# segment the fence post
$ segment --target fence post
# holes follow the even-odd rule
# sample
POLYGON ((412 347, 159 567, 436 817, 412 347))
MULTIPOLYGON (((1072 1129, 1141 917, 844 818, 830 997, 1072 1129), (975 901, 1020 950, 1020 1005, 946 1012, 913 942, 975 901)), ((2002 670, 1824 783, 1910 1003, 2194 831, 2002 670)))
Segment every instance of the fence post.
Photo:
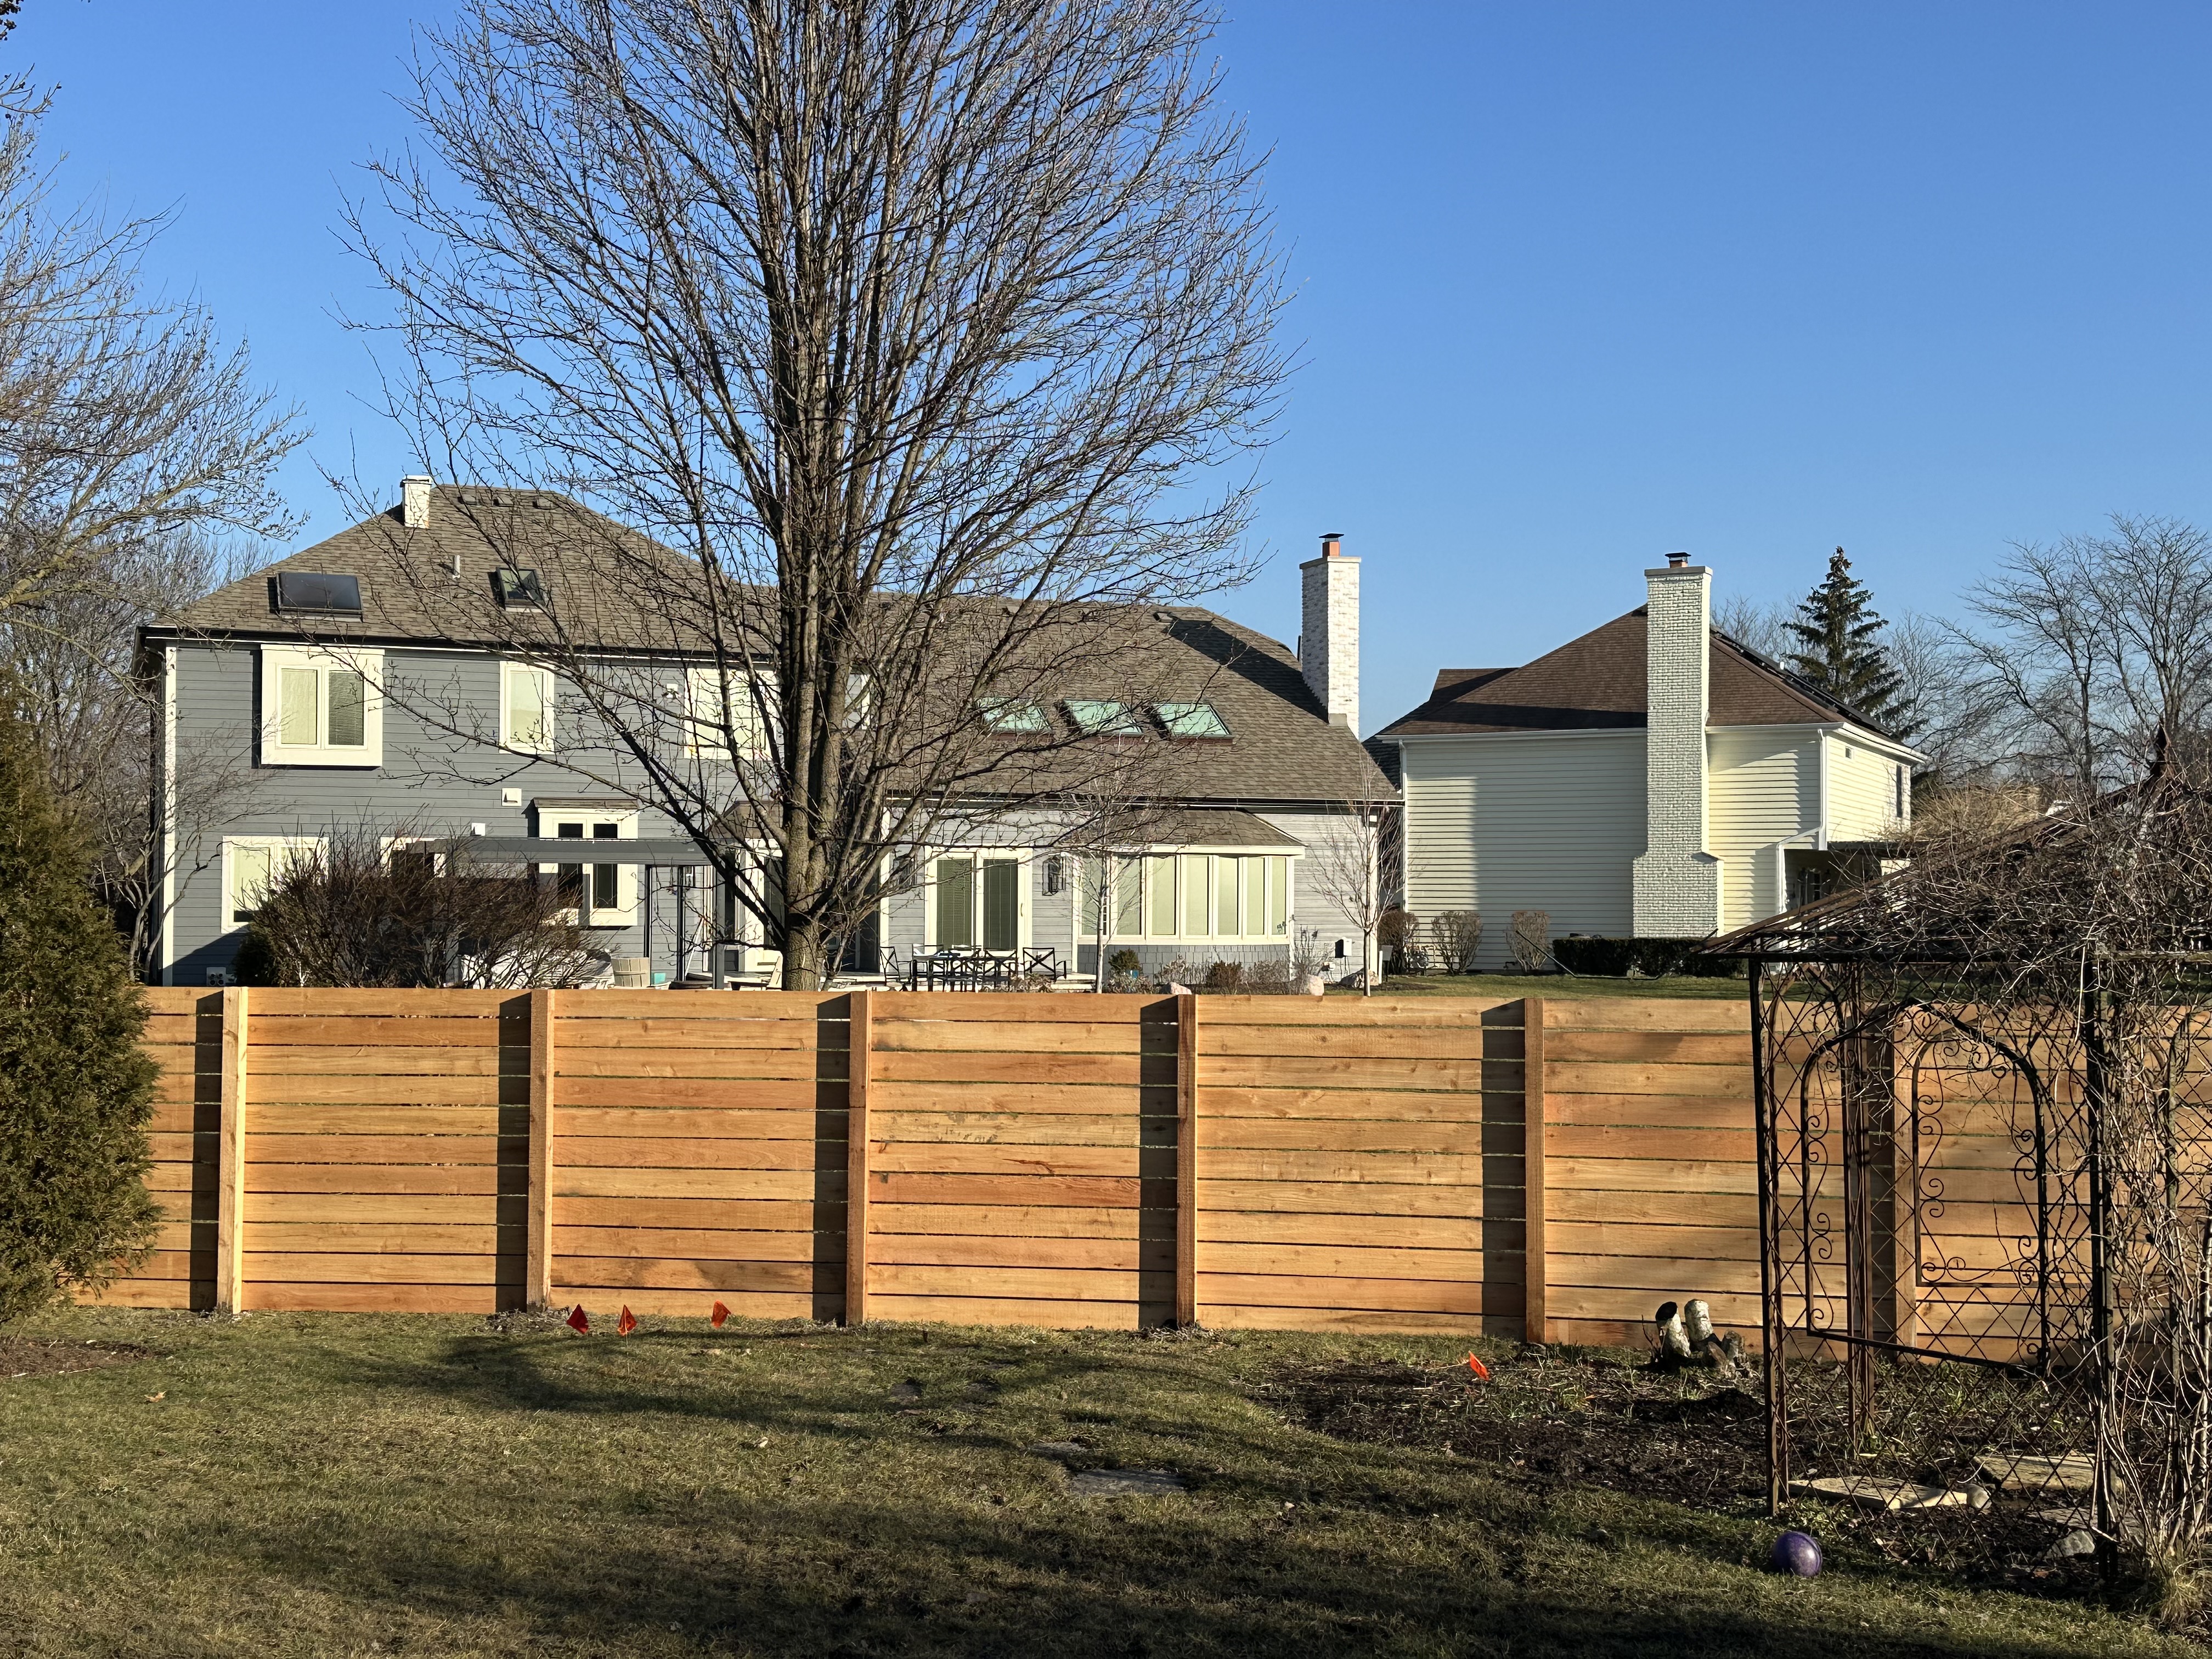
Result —
POLYGON ((1527 1341, 1541 1344, 1548 1341, 1547 1285, 1547 1248, 1546 1218, 1545 1127, 1547 1114, 1544 999, 1524 998, 1524 1334, 1527 1341))
POLYGON ((248 1047, 249 990, 240 986, 223 990, 217 1173, 217 1217, 215 1293, 216 1312, 234 1316, 241 1310, 243 1297, 243 1202, 246 1188, 246 1135, 245 1115, 248 1047))
POLYGON ((556 992, 549 988, 532 989, 530 998, 529 1146, 526 1259, 526 1304, 545 1306, 552 1301, 551 1249, 552 1109, 554 1088, 556 992))
POLYGON ((848 1328, 863 1324, 867 1317, 868 1215, 868 1101, 872 1054, 871 993, 864 989, 849 993, 847 1240, 845 1277, 845 1323, 848 1328))
POLYGON ((1175 1322, 1180 1327, 1197 1324, 1196 1274, 1197 1196, 1196 1185, 1198 1091, 1198 996, 1184 992, 1177 996, 1177 1152, 1176 1170, 1176 1233, 1175 1322))

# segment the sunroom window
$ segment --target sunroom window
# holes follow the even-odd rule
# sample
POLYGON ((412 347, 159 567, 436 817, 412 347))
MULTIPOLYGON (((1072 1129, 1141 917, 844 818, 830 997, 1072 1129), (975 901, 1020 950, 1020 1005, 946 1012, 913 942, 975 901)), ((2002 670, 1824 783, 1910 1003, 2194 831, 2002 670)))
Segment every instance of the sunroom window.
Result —
MULTIPOLYGON (((1291 903, 1291 860, 1286 855, 1155 854, 1114 858, 1109 924, 1115 940, 1188 943, 1234 940, 1258 942, 1287 939, 1291 903)), ((1098 937, 1102 861, 1093 857, 1081 861, 1079 936, 1087 939, 1098 937)))
POLYGON ((981 948, 994 951, 1012 951, 1021 946, 1023 862, 1018 854, 950 853, 932 860, 931 943, 939 948, 981 948))

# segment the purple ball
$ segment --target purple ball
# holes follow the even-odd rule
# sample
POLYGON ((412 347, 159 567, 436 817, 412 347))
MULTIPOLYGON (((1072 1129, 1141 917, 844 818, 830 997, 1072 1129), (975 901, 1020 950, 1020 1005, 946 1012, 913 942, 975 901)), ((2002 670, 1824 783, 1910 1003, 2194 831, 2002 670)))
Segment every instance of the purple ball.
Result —
POLYGON ((1815 1540, 1802 1531, 1792 1530, 1784 1533, 1776 1541, 1770 1554, 1769 1565, 1772 1571, 1809 1579, 1822 1571, 1823 1557, 1820 1547, 1815 1540))

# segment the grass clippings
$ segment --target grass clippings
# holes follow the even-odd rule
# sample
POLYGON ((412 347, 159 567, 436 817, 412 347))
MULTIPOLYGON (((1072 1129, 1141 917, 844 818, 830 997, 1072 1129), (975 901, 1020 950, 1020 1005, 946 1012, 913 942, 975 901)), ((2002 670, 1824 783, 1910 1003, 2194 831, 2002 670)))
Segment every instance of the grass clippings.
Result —
MULTIPOLYGON (((1463 1340, 1229 1333, 1165 1343, 1123 1334, 957 1328, 650 1321, 628 1339, 467 1317, 257 1314, 237 1322, 89 1309, 57 1314, 29 1334, 46 1341, 131 1343, 167 1352, 144 1364, 26 1378, 0 1391, 0 1648, 35 1656, 1790 1656, 1790 1659, 2196 1654, 2197 1648, 2094 1605, 1986 1587, 1838 1540, 1827 1574, 1796 1582, 1759 1570, 1777 1528, 1766 1520, 1571 1480, 1521 1479, 1458 1448, 1349 1439, 1310 1427, 1283 1379, 1334 1363, 1435 1371, 1465 1356, 1463 1340), (1086 1498, 1070 1490, 1075 1467, 1172 1473, 1181 1493, 1086 1498)), ((1519 1362, 1513 1344, 1481 1345, 1501 1382, 1519 1362)))

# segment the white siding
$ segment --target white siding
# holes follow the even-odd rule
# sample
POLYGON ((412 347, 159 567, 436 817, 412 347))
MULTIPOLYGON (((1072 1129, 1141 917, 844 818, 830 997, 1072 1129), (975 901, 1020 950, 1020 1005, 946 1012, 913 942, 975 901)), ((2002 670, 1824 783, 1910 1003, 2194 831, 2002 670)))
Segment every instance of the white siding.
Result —
POLYGON ((1708 734, 1710 788, 1709 849, 1723 860, 1723 930, 1742 927, 1786 908, 1774 843, 1818 828, 1820 733, 1802 726, 1719 727, 1708 734))
POLYGON ((1407 908, 1424 921, 1445 909, 1474 909, 1484 920, 1484 965, 1504 963, 1512 911, 1537 908, 1548 912, 1553 934, 1626 935, 1632 926, 1632 864, 1645 844, 1645 744, 1639 730, 1540 736, 1410 738, 1401 743, 1406 804, 1407 908))
POLYGON ((1895 834, 1899 825, 1895 808, 1898 759, 1845 732, 1828 737, 1829 792, 1829 832, 1832 839, 1844 842, 1881 839, 1895 834))

